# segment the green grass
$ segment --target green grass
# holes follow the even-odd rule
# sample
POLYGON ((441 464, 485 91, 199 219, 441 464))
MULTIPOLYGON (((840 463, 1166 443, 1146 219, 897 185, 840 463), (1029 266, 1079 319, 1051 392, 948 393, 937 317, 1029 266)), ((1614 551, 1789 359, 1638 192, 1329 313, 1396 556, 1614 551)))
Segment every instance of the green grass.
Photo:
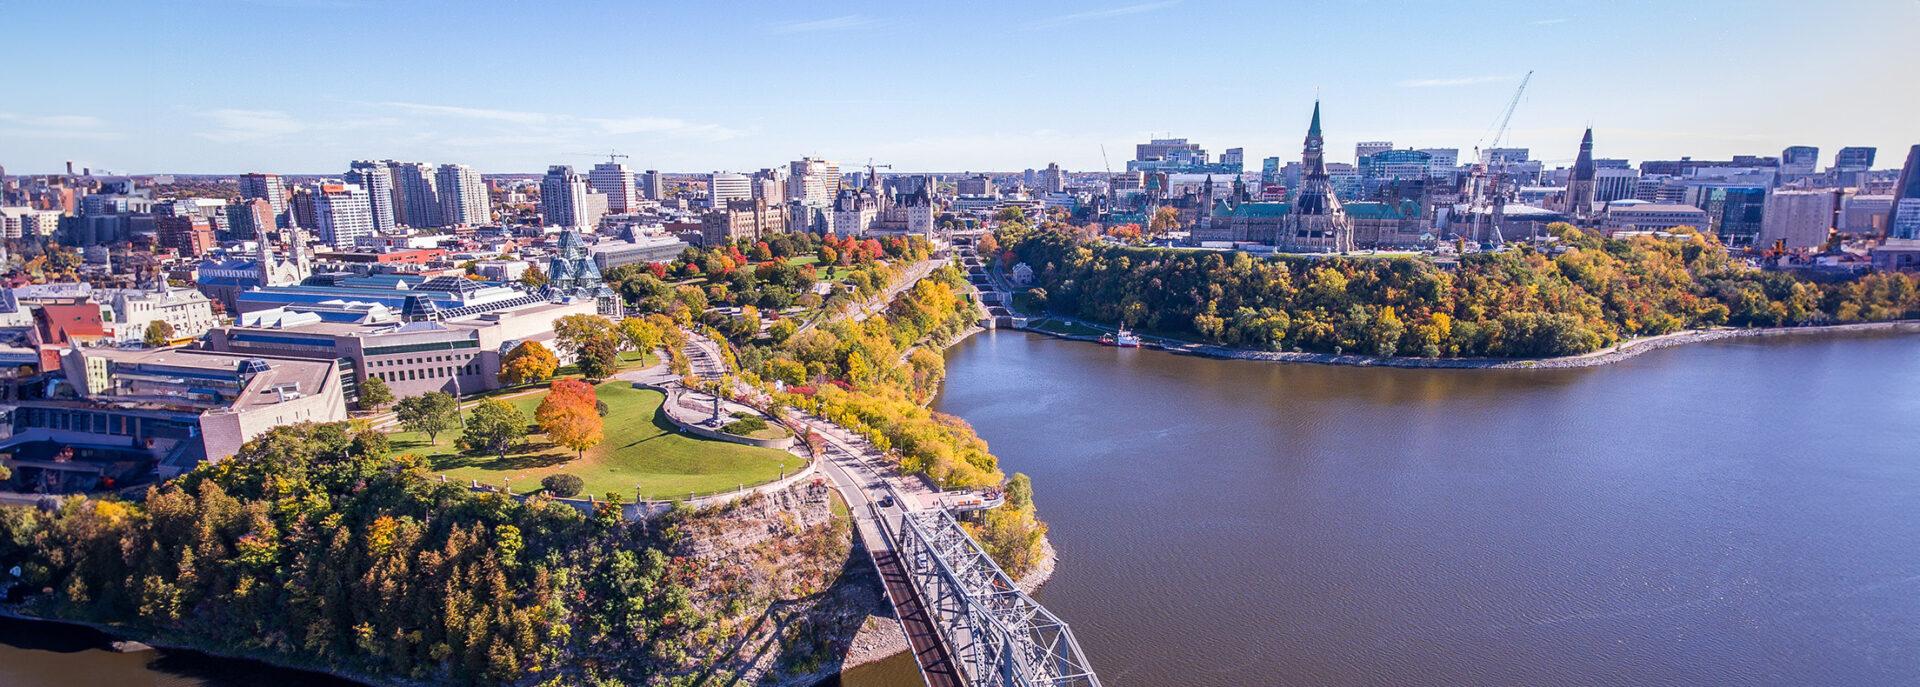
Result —
MULTIPOLYGON (((479 456, 460 454, 455 446, 460 430, 444 431, 434 445, 422 434, 402 431, 391 436, 394 451, 414 453, 428 459, 434 470, 460 481, 476 480, 497 487, 505 478, 516 493, 527 493, 539 489, 539 480, 547 475, 565 473, 583 478, 583 493, 600 497, 615 492, 630 500, 637 494, 649 499, 685 499, 689 492, 707 494, 770 481, 802 468, 804 460, 788 452, 699 438, 679 433, 660 411, 665 396, 657 391, 633 388, 627 381, 607 381, 596 388, 598 397, 608 405, 603 442, 580 458, 534 433, 503 460, 493 455, 479 456)), ((506 400, 531 417, 547 391, 541 391, 506 400)))
POLYGON ((1049 319, 1030 326, 1034 329, 1042 331, 1075 336, 1096 336, 1109 333, 1109 330, 1097 328, 1078 322, 1066 322, 1059 320, 1049 319))
MULTIPOLYGON (((656 355, 649 351, 645 352, 637 351, 620 351, 617 356, 616 369, 622 371, 630 369, 653 366, 659 362, 656 355)), ((580 373, 577 365, 571 364, 556 369, 555 377, 563 377, 578 376, 580 373)))

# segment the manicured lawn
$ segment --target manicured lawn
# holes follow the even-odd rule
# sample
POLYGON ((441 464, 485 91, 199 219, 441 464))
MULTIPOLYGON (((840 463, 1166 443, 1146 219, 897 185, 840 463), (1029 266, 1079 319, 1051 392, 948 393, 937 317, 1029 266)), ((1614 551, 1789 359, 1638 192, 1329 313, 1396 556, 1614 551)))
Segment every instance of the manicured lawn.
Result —
MULTIPOLYGON (((477 480, 484 484, 499 485, 507 478, 514 492, 525 493, 540 489, 539 480, 547 475, 565 473, 580 476, 585 483, 582 493, 600 497, 612 491, 631 501, 637 493, 649 499, 685 499, 689 492, 704 494, 770 481, 803 467, 802 459, 788 452, 704 439, 682 434, 659 412, 665 396, 657 391, 634 388, 626 381, 609 381, 597 386, 597 397, 608 405, 603 442, 579 458, 536 433, 527 437, 519 449, 502 460, 494 455, 477 456, 460 454, 456 447, 459 429, 441 433, 437 444, 430 444, 424 434, 401 432, 391 435, 395 452, 410 452, 428 458, 434 470, 458 481, 477 480)), ((531 417, 547 391, 542 391, 506 400, 531 417)))
MULTIPOLYGON (((629 369, 652 366, 659 362, 656 355, 650 351, 622 351, 617 354, 616 368, 623 371, 629 369)), ((579 372, 578 366, 569 364, 556 370, 556 377, 578 376, 579 372)))

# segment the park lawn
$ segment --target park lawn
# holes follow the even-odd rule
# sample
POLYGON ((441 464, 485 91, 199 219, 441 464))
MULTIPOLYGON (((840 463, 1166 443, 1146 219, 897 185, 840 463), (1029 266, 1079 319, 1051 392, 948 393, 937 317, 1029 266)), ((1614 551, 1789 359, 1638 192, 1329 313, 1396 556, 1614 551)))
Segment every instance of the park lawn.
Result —
MULTIPOLYGON (((626 350, 618 352, 616 360, 616 369, 622 371, 638 368, 650 367, 659 363, 657 356, 651 351, 637 351, 626 350)), ((580 375, 578 367, 574 363, 558 368, 555 373, 555 377, 570 377, 580 375)))
MULTIPOLYGON (((581 494, 599 497, 614 492, 631 501, 635 495, 654 500, 683 499, 692 493, 708 494, 771 481, 802 468, 804 460, 788 452, 681 435, 659 410, 665 396, 657 391, 633 388, 629 382, 607 381, 596 387, 596 394, 610 409, 604 420, 604 440, 580 458, 548 441, 543 434, 532 434, 508 457, 463 455, 456 448, 459 429, 442 432, 437 444, 430 444, 422 433, 400 432, 390 436, 395 452, 410 452, 428 459, 432 469, 454 480, 499 485, 505 480, 513 491, 525 494, 539 489, 540 478, 561 473, 577 475, 585 482, 581 494)), ((531 418, 546 390, 506 400, 531 418)))

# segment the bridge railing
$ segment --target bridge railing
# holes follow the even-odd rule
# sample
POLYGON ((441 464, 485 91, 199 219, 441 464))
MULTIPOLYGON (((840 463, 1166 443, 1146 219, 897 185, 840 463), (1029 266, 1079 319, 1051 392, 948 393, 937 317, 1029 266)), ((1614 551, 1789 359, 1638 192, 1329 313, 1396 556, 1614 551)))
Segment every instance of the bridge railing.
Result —
POLYGON ((905 514, 894 536, 900 559, 933 615, 948 646, 971 685, 986 687, 1099 687, 1100 683, 1067 624, 1030 597, 981 549, 947 510, 939 509, 905 514))

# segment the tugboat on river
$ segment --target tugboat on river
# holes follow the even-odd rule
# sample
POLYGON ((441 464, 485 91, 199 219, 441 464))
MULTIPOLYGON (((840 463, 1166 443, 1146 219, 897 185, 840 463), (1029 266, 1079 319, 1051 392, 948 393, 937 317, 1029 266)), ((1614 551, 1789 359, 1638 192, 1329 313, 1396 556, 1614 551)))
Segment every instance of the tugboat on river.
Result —
POLYGON ((1140 337, 1123 326, 1114 333, 1102 335, 1100 342, 1104 345, 1126 348, 1138 348, 1142 346, 1140 337))

